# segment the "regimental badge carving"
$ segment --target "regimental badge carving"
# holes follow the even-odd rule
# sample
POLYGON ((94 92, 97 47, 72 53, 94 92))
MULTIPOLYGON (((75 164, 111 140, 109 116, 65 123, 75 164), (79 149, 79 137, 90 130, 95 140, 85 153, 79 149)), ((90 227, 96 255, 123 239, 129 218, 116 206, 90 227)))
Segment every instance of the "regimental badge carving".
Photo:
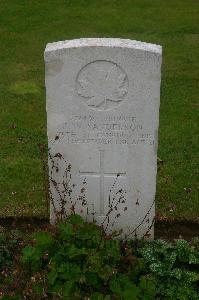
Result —
POLYGON ((115 107, 119 105, 125 98, 128 92, 128 79, 127 75, 123 69, 115 63, 108 61, 102 60, 98 60, 88 64, 81 69, 77 77, 76 84, 76 89, 78 94, 87 105, 92 108, 98 110, 107 110, 115 107))

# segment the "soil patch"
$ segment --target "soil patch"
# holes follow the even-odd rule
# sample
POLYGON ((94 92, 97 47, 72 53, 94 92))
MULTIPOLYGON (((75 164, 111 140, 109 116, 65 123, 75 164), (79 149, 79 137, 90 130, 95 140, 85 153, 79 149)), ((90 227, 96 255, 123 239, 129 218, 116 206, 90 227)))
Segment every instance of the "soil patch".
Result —
MULTIPOLYGON (((182 238, 189 241, 194 237, 199 236, 199 224, 190 222, 172 222, 160 221, 156 221, 155 226, 155 237, 156 239, 160 238, 166 240, 171 241, 175 239, 182 238)), ((0 227, 3 227, 7 229, 19 229, 26 232, 32 232, 36 230, 44 230, 50 226, 48 219, 33 217, 7 217, 5 218, 0 218, 0 227)))

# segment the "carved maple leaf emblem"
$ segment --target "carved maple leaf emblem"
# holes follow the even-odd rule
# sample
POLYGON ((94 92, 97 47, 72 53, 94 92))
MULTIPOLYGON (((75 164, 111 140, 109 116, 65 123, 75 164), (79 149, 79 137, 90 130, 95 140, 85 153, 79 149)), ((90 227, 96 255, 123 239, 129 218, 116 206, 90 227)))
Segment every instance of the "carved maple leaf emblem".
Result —
POLYGON ((113 63, 105 61, 97 61, 88 65, 80 72, 77 84, 78 82, 78 94, 86 99, 87 106, 92 106, 98 108, 102 107, 104 110, 110 107, 112 103, 116 103, 121 102, 127 93, 128 83, 127 77, 123 70, 117 65, 113 63))

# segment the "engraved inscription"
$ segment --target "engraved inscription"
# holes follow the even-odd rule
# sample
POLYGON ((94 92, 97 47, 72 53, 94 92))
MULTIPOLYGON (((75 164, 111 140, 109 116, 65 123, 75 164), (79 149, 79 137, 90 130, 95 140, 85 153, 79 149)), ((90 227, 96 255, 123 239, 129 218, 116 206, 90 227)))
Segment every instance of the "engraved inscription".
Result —
POLYGON ((109 61, 99 60, 90 63, 83 67, 80 71, 77 77, 76 84, 77 93, 89 107, 98 110, 107 110, 115 107, 121 103, 124 99, 128 91, 128 79, 126 74, 124 70, 119 66, 115 63, 109 61))
POLYGON ((153 133, 148 131, 148 129, 144 128, 142 123, 134 116, 130 114, 119 114, 100 116, 100 117, 94 114, 90 114, 88 115, 75 115, 57 131, 56 137, 52 143, 58 142, 62 142, 72 144, 85 144, 108 145, 147 145, 151 146, 155 145, 155 138, 153 133))

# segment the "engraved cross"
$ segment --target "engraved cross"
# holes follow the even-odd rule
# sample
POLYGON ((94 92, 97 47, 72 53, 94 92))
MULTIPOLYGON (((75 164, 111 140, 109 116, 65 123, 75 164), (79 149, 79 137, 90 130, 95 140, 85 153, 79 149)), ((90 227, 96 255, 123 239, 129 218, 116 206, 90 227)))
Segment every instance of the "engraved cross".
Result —
POLYGON ((83 176, 94 176, 98 175, 100 179, 100 216, 104 216, 105 212, 104 207, 105 196, 104 189, 105 191, 104 184, 105 177, 114 177, 118 175, 118 174, 121 175, 125 176, 126 174, 126 172, 122 173, 122 172, 105 173, 104 166, 104 150, 100 149, 99 151, 100 157, 100 168, 99 172, 78 172, 83 176))

